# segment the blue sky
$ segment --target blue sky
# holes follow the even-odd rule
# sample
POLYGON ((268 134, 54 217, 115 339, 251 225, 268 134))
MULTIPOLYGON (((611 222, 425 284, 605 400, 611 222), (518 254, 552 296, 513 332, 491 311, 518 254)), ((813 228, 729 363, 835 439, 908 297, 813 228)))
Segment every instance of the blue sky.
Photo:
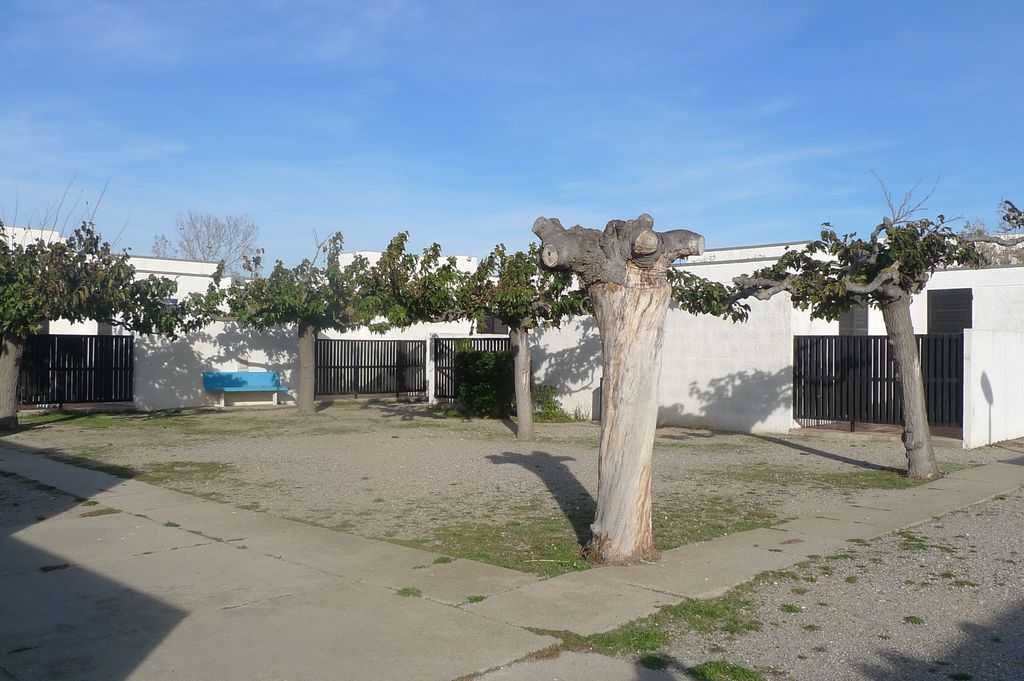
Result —
POLYGON ((253 0, 246 2, 63 2, 0 0, 0 159, 0 204, 7 221, 39 221, 74 177, 73 193, 94 201, 109 179, 96 219, 104 235, 143 255, 180 213, 246 214, 259 225, 267 255, 293 262, 311 253, 314 232, 342 231, 351 250, 379 250, 397 230, 409 229, 416 247, 436 240, 452 253, 483 255, 498 241, 519 249, 531 239, 530 226, 539 214, 592 227, 648 211, 660 229, 687 228, 704 234, 709 247, 810 239, 826 219, 844 232, 872 227, 885 208, 873 171, 900 193, 922 176, 941 180, 929 206, 932 211, 995 223, 1000 199, 1024 202, 1024 52, 1018 44, 1024 9, 1020 2, 517 2, 380 0, 372 2, 253 0))

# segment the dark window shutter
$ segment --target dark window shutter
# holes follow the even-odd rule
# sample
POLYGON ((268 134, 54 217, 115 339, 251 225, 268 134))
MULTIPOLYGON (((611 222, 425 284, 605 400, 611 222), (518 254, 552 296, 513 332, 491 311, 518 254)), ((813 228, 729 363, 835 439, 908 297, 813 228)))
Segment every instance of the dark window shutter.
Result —
POLYGON ((965 328, 972 328, 973 291, 969 288, 962 289, 928 290, 928 334, 953 334, 962 333, 965 328))
POLYGON ((866 304, 856 306, 852 307, 841 315, 839 319, 839 335, 843 335, 864 336, 868 335, 868 308, 866 304))

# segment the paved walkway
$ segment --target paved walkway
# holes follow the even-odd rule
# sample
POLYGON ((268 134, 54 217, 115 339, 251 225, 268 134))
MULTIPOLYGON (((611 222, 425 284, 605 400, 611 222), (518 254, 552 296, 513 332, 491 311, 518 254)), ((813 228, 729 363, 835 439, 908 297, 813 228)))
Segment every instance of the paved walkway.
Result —
POLYGON ((668 551, 658 563, 592 570, 545 579, 467 560, 436 562, 438 555, 289 521, 51 461, 41 456, 0 449, 0 469, 98 503, 85 509, 76 502, 54 516, 0 532, 0 679, 33 680, 135 679, 258 680, 416 679, 445 681, 489 670, 487 681, 666 679, 670 676, 599 656, 572 654, 509 665, 558 641, 527 629, 569 630, 584 634, 607 630, 685 598, 717 595, 765 570, 787 567, 812 554, 828 554, 855 538, 868 539, 1024 486, 1024 464, 997 463, 961 471, 912 490, 873 493, 831 512, 668 551), (88 510, 117 509, 120 513, 90 514, 88 510))

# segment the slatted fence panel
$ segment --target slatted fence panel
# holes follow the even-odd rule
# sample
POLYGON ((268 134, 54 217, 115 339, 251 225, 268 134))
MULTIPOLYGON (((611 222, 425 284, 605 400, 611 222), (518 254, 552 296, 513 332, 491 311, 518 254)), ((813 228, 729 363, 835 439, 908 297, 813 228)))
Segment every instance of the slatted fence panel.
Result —
MULTIPOLYGON (((900 425, 903 421, 902 399, 892 346, 885 336, 796 336, 794 340, 794 415, 796 419, 815 421, 841 421, 900 425)), ((930 424, 939 426, 962 427, 963 403, 963 336, 959 334, 931 334, 917 337, 925 385, 926 400, 930 424)))
POLYGON ((66 335, 38 334, 27 337, 19 378, 19 402, 25 405, 90 403, 129 402, 133 400, 133 336, 66 335))
POLYGON ((316 343, 315 391, 318 396, 339 395, 401 394, 426 392, 426 341, 318 339, 316 343))

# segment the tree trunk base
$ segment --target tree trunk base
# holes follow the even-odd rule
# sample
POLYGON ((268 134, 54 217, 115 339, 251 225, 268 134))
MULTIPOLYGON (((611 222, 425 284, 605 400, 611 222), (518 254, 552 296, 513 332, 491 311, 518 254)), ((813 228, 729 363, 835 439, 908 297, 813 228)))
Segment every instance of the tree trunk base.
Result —
POLYGON ((582 549, 582 557, 593 565, 600 566, 617 566, 634 564, 642 562, 655 562, 661 558, 661 553, 652 547, 648 547, 629 555, 611 557, 612 552, 608 549, 612 543, 609 538, 593 537, 589 543, 582 549))
POLYGON ((0 417, 0 432, 8 432, 17 430, 18 426, 18 422, 17 415, 13 417, 0 417))

